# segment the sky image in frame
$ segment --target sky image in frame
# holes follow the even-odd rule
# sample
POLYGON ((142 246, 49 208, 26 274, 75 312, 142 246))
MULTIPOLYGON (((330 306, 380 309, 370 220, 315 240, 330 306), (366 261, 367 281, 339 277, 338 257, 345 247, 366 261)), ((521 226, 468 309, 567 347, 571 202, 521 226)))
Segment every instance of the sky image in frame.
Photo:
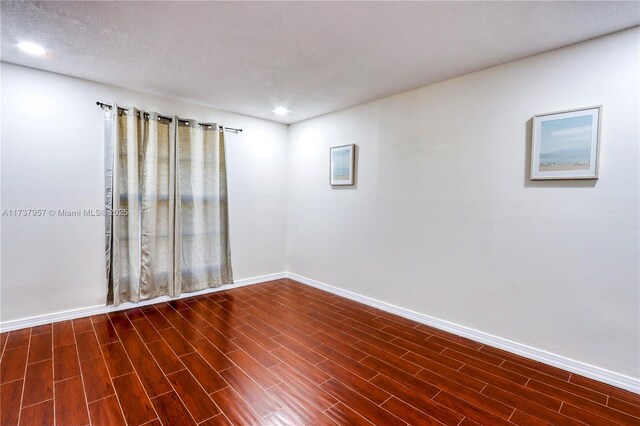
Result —
POLYGON ((350 152, 348 148, 341 148, 339 149, 335 149, 332 151, 333 159, 333 167, 334 179, 343 180, 348 180, 350 175, 350 152))
POLYGON ((592 137, 593 115, 587 115, 543 121, 541 125, 540 154, 540 164, 589 164, 590 160, 592 137))

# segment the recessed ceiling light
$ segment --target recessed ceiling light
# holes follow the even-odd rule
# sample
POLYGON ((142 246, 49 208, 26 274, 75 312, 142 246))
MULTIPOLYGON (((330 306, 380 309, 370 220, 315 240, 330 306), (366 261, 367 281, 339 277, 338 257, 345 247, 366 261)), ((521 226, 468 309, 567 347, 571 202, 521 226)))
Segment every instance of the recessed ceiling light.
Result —
POLYGON ((284 107, 278 107, 273 110, 273 112, 277 115, 282 115, 280 116, 286 115, 289 113, 288 109, 284 107))
POLYGON ((42 55, 47 52, 46 51, 43 47, 37 44, 29 42, 22 42, 18 44, 18 47, 25 52, 35 55, 42 55))

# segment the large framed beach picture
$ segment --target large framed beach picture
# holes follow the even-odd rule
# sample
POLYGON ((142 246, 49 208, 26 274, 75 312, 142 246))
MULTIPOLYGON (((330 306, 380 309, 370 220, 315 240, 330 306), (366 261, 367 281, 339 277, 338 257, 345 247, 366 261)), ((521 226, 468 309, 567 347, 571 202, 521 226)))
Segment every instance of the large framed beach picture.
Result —
POLYGON ((335 186, 354 185, 355 144, 351 144, 349 145, 339 146, 330 148, 330 185, 335 186))
POLYGON ((580 109, 537 115, 533 117, 531 155, 531 166, 530 179, 534 180, 555 179, 598 179, 598 159, 600 132, 601 105, 580 109))

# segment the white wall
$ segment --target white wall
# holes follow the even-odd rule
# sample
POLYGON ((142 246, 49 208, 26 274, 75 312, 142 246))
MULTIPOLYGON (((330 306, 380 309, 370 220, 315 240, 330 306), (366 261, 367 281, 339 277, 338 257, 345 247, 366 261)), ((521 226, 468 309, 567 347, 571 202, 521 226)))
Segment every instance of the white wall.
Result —
POLYGON ((318 281, 629 376, 640 378, 639 174, 639 33, 638 28, 468 75, 292 125, 289 132, 287 254, 289 271, 318 281), (530 120, 534 114, 602 104, 603 108, 600 180, 594 181, 532 182, 528 180, 530 120), (329 147, 353 142, 359 146, 357 188, 332 189, 328 183, 329 147))
MULTIPOLYGON (((2 186, 1 209, 37 208, 54 209, 101 209, 104 201, 103 114, 96 101, 113 101, 169 115, 173 114, 245 129, 240 135, 227 134, 228 175, 232 261, 236 280, 285 270, 285 190, 287 129, 285 125, 41 71, 2 63, 2 116, 1 145, 2 186)), ((0 322, 105 304, 106 295, 104 276, 104 219, 100 217, 2 217, 2 256, 0 322)))

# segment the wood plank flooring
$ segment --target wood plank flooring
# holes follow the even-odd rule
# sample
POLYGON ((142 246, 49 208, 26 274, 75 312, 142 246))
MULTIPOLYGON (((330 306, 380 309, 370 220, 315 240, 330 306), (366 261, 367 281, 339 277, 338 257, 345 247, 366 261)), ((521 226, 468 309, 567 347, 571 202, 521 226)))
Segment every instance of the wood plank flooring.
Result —
POLYGON ((15 425, 253 425, 480 425, 566 425, 640 425, 640 396, 393 315, 289 280, 276 281, 133 309, 9 332, 0 335, 0 425, 15 425))

